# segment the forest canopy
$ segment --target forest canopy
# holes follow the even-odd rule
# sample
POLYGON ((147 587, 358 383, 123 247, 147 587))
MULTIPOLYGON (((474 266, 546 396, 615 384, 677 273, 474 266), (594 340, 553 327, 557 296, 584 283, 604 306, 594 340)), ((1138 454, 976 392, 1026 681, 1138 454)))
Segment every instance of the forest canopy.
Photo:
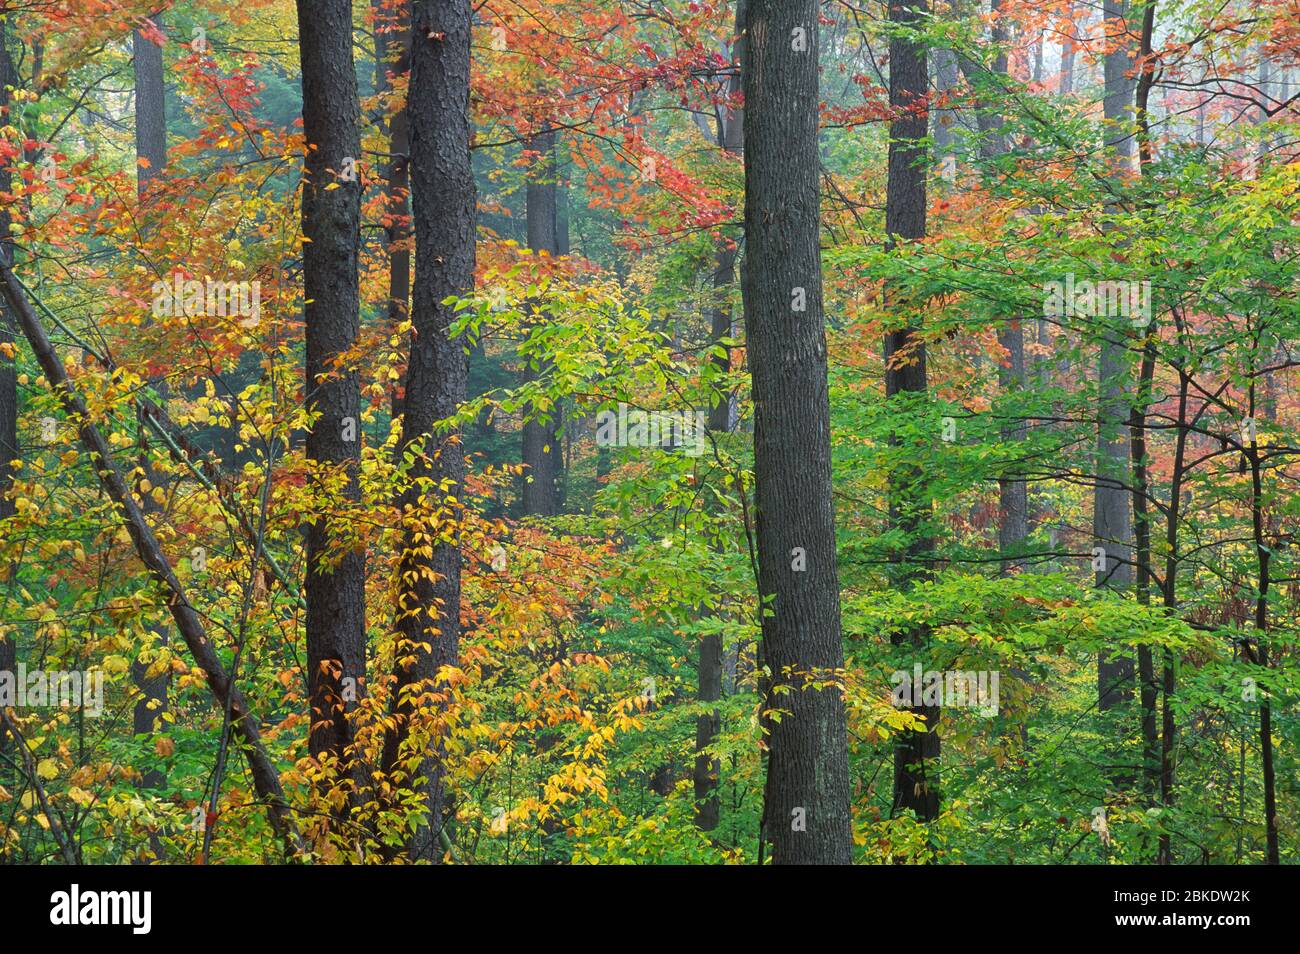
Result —
POLYGON ((19 864, 1280 864, 1300 860, 1300 395, 1300 308, 1300 8, 1294 0, 479 0, 0 0, 0 862, 19 864))

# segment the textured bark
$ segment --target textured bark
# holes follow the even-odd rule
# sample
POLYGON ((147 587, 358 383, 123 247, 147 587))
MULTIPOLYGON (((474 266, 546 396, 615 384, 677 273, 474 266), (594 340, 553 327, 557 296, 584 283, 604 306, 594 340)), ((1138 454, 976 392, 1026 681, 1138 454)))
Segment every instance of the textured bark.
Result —
MULTIPOLYGON (((339 366, 339 356, 354 346, 359 328, 358 257, 360 210, 360 175, 349 174, 360 159, 359 106, 352 47, 352 6, 350 0, 298 0, 299 43, 303 88, 303 125, 307 148, 302 200, 303 256, 306 346, 305 405, 319 415, 306 438, 306 452, 318 475, 342 476, 342 487, 326 506, 333 511, 360 499, 356 475, 361 447, 359 382, 355 370, 339 366)), ((365 610, 365 553, 355 548, 341 553, 329 518, 322 513, 307 527, 306 632, 311 723, 309 750, 317 759, 338 761, 341 777, 353 776, 354 785, 361 782, 359 765, 349 768, 353 732, 348 716, 364 686, 366 671, 365 610)))
MULTIPOLYGON (((928 87, 927 51, 922 43, 897 34, 890 39, 890 104, 896 115, 890 125, 886 209, 887 240, 892 247, 898 241, 924 238, 926 231, 926 159, 924 142, 929 121, 925 104, 928 87)), ((922 822, 936 819, 939 811, 938 761, 941 750, 938 733, 939 707, 916 706, 909 710, 926 720, 926 730, 899 733, 895 742, 893 812, 912 810, 922 822)), ((897 557, 895 584, 905 588, 927 574, 934 549, 925 527, 930 517, 930 498, 920 466, 900 466, 891 477, 889 492, 890 523, 905 533, 909 542, 897 557)), ((886 397, 907 392, 924 393, 928 386, 925 344, 914 327, 889 332, 884 345, 886 397)), ((889 22, 917 28, 928 14, 927 0, 890 0, 889 22)), ((922 627, 894 635, 895 645, 909 644, 919 650, 927 644, 928 634, 922 627)), ((886 289, 886 300, 891 306, 904 304, 893 289, 886 289)))
MULTIPOLYGON (((162 48, 138 30, 133 33, 133 63, 135 87, 135 131, 138 194, 143 201, 148 189, 149 182, 162 174, 167 164, 166 121, 162 48)), ((133 709, 133 732, 138 736, 151 737, 167 705, 169 676, 166 672, 149 678, 148 664, 136 658, 132 663, 131 674, 139 695, 133 709)), ((154 766, 141 773, 142 787, 159 788, 165 784, 165 774, 154 766)), ((142 469, 153 484, 154 476, 145 445, 141 463, 142 469)), ((152 514, 159 508, 150 495, 142 495, 142 505, 146 514, 152 514)), ((169 643, 169 633, 160 626, 153 633, 162 647, 169 643)), ((165 28, 160 13, 151 18, 160 32, 165 28)), ((145 441, 145 427, 141 426, 141 442, 145 441)))
MULTIPOLYGON (((1095 546, 1105 550, 1105 568, 1096 573, 1096 586, 1120 590, 1129 588, 1133 582, 1132 534, 1128 423, 1130 404, 1125 385, 1126 365, 1122 331, 1109 329, 1103 322, 1099 330, 1103 339, 1099 361, 1100 402, 1093 526, 1095 546)), ((1134 136, 1133 125, 1134 84, 1127 74, 1132 68, 1131 52, 1124 26, 1124 0, 1104 0, 1105 32, 1116 47, 1104 57, 1105 81, 1103 111, 1107 123, 1106 144, 1113 154, 1116 175, 1127 174, 1132 164, 1134 136)), ((1102 652, 1098 659, 1098 708, 1103 711, 1133 700, 1134 664, 1131 656, 1102 652)))
MULTIPOLYGON (((721 727, 719 711, 715 709, 697 717, 694 778, 695 824, 701 831, 713 831, 721 818, 718 791, 721 767, 719 759, 707 755, 707 749, 715 743, 721 727)), ((718 343, 733 336, 731 290, 735 280, 736 246, 724 239, 717 244, 713 282, 714 297, 711 312, 710 344, 723 350, 709 357, 716 369, 725 375, 731 368, 730 350, 718 343)), ((725 89, 729 104, 720 110, 716 144, 727 153, 740 154, 743 150, 744 107, 733 105, 742 91, 741 64, 747 0, 738 0, 730 58, 733 68, 725 89)), ((701 638, 698 663, 698 701, 706 703, 721 700, 723 693, 723 641, 720 634, 709 634, 701 638)), ((710 409, 707 422, 710 430, 722 433, 732 429, 732 401, 728 395, 714 402, 710 409)))
MULTIPOLYGON (((143 196, 150 180, 161 174, 167 163, 166 122, 163 59, 161 47, 138 30, 133 33, 133 51, 135 90, 135 138, 137 159, 147 160, 147 166, 137 163, 137 181, 139 193, 143 196)), ((150 18, 159 31, 163 31, 162 14, 156 14, 150 18)))
POLYGON ((845 711, 840 689, 809 687, 808 679, 828 679, 843 666, 831 475, 827 367, 819 244, 818 65, 818 5, 816 0, 749 0, 743 67, 745 103, 745 218, 747 258, 742 285, 755 410, 755 463, 759 589, 771 607, 762 618, 762 647, 767 671, 764 707, 783 711, 781 720, 765 720, 769 747, 763 826, 776 863, 850 863, 852 853, 845 711), (801 550, 807 569, 799 572, 793 556, 801 550), (801 294, 805 308, 795 310, 801 294))
POLYGON ((431 481, 435 503, 443 496, 439 483, 447 485, 445 493, 459 498, 465 471, 459 431, 434 426, 454 413, 466 392, 467 363, 462 344, 449 335, 455 312, 443 300, 472 292, 474 275, 476 195, 470 160, 469 100, 471 11, 468 0, 418 0, 413 7, 413 39, 408 106, 411 124, 411 176, 415 246, 415 275, 412 317, 413 331, 402 426, 402 446, 422 445, 400 503, 406 525, 399 565, 399 591, 396 630, 405 644, 396 671, 394 726, 385 739, 383 771, 392 774, 399 761, 418 757, 428 808, 425 822, 406 845, 412 858, 437 862, 450 811, 442 746, 437 740, 419 752, 407 752, 417 694, 414 684, 434 687, 440 668, 457 664, 460 632, 461 555, 457 545, 433 536, 446 528, 428 525, 422 516, 425 481, 431 481))
POLYGON ((46 378, 71 421, 75 421, 82 444, 92 460, 102 488, 114 503, 142 563, 162 588, 174 620, 198 668, 202 670, 218 705, 231 712, 231 725, 243 743, 255 790, 267 809, 270 822, 289 854, 301 853, 303 846, 283 793, 278 774, 261 742, 257 718, 250 712, 241 691, 231 683, 212 640, 207 635, 201 618, 194 608, 112 456, 108 443, 91 419, 84 402, 68 380, 65 368, 8 266, 0 264, 0 281, 3 285, 3 293, 46 378))
MULTIPOLYGON (((530 405, 526 410, 522 433, 522 458, 525 468, 522 490, 522 512, 526 515, 554 515, 560 512, 560 482, 562 470, 558 406, 550 407, 547 421, 539 419, 537 410, 530 405)), ((559 230, 555 154, 556 139, 554 131, 546 129, 526 144, 526 148, 537 155, 529 171, 526 193, 527 243, 532 252, 554 257, 559 254, 559 230)), ((545 321, 545 315, 538 313, 533 318, 539 322, 545 321)), ((524 369, 529 379, 535 375, 532 369, 524 369)))

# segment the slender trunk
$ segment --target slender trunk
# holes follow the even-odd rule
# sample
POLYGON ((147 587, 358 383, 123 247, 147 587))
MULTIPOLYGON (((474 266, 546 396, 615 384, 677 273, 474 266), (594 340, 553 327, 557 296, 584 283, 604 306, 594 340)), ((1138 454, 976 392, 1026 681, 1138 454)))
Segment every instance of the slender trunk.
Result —
MULTIPOLYGON (((1130 416, 1130 460, 1133 476, 1132 503, 1135 556, 1135 592, 1139 604, 1149 605, 1153 578, 1150 517, 1149 508, 1151 483, 1148 458, 1147 423, 1152 394, 1156 357, 1156 325, 1144 329, 1138 388, 1130 416)), ((1150 645, 1138 646, 1137 672, 1141 717, 1142 758, 1142 798, 1147 807, 1154 806, 1160 783, 1160 732, 1157 726, 1156 708, 1161 686, 1156 684, 1154 656, 1150 645)), ((1145 11, 1139 51, 1141 66, 1135 94, 1135 113, 1139 168, 1144 178, 1149 176, 1152 157, 1148 111, 1149 99, 1155 76, 1153 66, 1149 59, 1154 25, 1154 7, 1152 3, 1145 11)), ((1176 547, 1180 504, 1176 494, 1170 504, 1167 537, 1176 547)), ((1166 583, 1170 584, 1177 570, 1176 552, 1171 548, 1166 567, 1166 583)), ((1171 584, 1164 588, 1165 605, 1176 599, 1176 587, 1171 584)), ((1187 383, 1185 379, 1180 390, 1183 409, 1186 401, 1187 383)), ((1181 486, 1182 474, 1177 474, 1174 481, 1181 486)), ((1184 426, 1180 414, 1179 427, 1184 426)))
MULTIPOLYGON (((135 132, 138 195, 143 203, 147 194, 150 181, 161 175, 167 165, 165 93, 162 48, 137 29, 133 34, 133 54, 135 89, 135 132)), ((149 677, 149 663, 137 659, 132 662, 131 674, 139 695, 133 709, 133 732, 138 736, 151 737, 167 705, 169 675, 165 672, 149 677)), ((164 773, 156 765, 141 773, 141 786, 148 788, 161 788, 166 782, 164 773)), ((154 483, 156 475, 149 463, 144 422, 141 418, 140 436, 142 451, 141 470, 154 483)), ((145 514, 153 514, 159 509, 151 494, 140 494, 145 514)), ((168 645, 169 637, 166 627, 157 627, 153 632, 160 646, 168 645)), ((151 19, 160 32, 164 30, 161 14, 155 14, 151 19)))
POLYGON ((391 730, 386 735, 381 769, 391 776, 401 762, 417 761, 418 765, 407 777, 423 777, 427 815, 406 846, 412 859, 439 861, 448 838, 444 828, 451 815, 441 728, 434 726, 432 738, 412 731, 414 722, 428 712, 420 687, 434 692, 444 707, 449 688, 437 681, 441 668, 456 665, 460 654, 461 555, 458 544, 447 539, 459 516, 444 498, 460 497, 466 469, 458 429, 437 425, 452 416, 465 397, 468 367, 462 344, 450 335, 456 312, 446 300, 470 294, 474 283, 476 192, 471 168, 469 110, 471 8, 468 0, 416 0, 413 7, 413 38, 408 106, 411 135, 411 176, 415 254, 411 343, 400 445, 414 460, 400 504, 404 535, 397 576, 398 598, 396 625, 399 647, 391 730))
MULTIPOLYGON (((1131 409, 1125 395, 1124 378, 1127 372, 1122 330, 1101 320, 1098 331, 1102 339, 1098 372, 1100 393, 1093 523, 1094 545, 1103 551, 1101 568, 1096 571, 1096 586, 1123 591, 1133 584, 1131 502, 1129 465, 1130 442, 1127 425, 1131 409)), ((1112 151, 1116 180, 1129 172, 1133 153, 1133 85, 1127 74, 1132 65, 1125 22, 1125 0, 1104 0, 1105 33, 1115 48, 1104 59, 1105 88, 1103 105, 1107 148, 1112 151)), ((1128 654, 1103 651, 1098 656, 1098 709, 1104 711, 1132 701, 1135 663, 1128 654)))
MULTIPOLYGON (((899 240, 919 240, 926 234, 926 185, 925 138, 929 121, 925 105, 928 83, 927 52, 922 40, 895 34, 890 41, 890 103, 895 115, 890 125, 886 206, 886 239, 892 248, 899 240)), ((910 710, 925 719, 925 730, 898 733, 894 754, 893 813, 911 809, 922 822, 938 818, 940 798, 938 779, 939 738, 938 733, 939 707, 915 705, 910 710)), ((918 464, 899 467, 891 477, 889 500, 890 524, 904 533, 906 541, 894 578, 897 585, 905 588, 928 574, 933 555, 933 542, 929 536, 930 506, 924 471, 918 464)), ((924 393, 928 389, 926 345, 915 327, 906 327, 888 334, 884 346, 886 397, 902 393, 924 393)), ((929 12, 927 0, 890 0, 888 21, 897 26, 920 30, 929 12)), ((921 627, 894 635, 893 642, 922 650, 928 642, 928 633, 921 627)), ((886 289, 886 304, 902 308, 910 305, 894 289, 886 289)))
MULTIPOLYGON (((554 405, 546 411, 547 419, 543 421, 540 410, 530 406, 526 410, 522 433, 522 454, 525 470, 522 492, 522 512, 526 515, 554 515, 560 513, 561 448, 559 438, 559 405, 554 405)), ((527 245, 537 255, 544 254, 554 259, 559 253, 557 190, 555 171, 556 133, 548 128, 529 141, 526 148, 537 154, 529 173, 526 191, 527 245)), ((534 321, 545 321, 545 315, 534 314, 534 321)), ((534 372, 525 368, 525 374, 532 377, 534 372)))
MULTIPOLYGON (((1272 543, 1267 540, 1263 505, 1262 462, 1257 435, 1252 432, 1246 453, 1251 475, 1251 508, 1253 541, 1258 567, 1258 578, 1254 617, 1256 636, 1254 660, 1261 668, 1268 669, 1270 664, 1268 641, 1268 602, 1271 578, 1272 543)), ((1259 733, 1263 782, 1266 837, 1266 863, 1272 865, 1280 864, 1280 853, 1276 798, 1276 788, 1271 717, 1271 704, 1266 690, 1260 700, 1259 733)), ((1253 379, 1249 391, 1250 416, 1253 421, 1256 411, 1256 386, 1253 379)))
MULTIPOLYGON (((1163 588, 1163 605, 1171 611, 1177 608, 1177 574, 1179 566, 1178 533, 1181 516, 1182 487, 1185 474, 1187 441, 1189 434, 1187 419, 1187 405, 1192 376, 1181 365, 1178 369, 1179 385, 1177 431, 1170 490, 1170 499, 1165 543, 1166 555, 1163 588)), ((1173 697, 1176 690, 1176 659, 1167 648, 1163 653, 1161 740, 1159 766, 1159 784, 1161 803, 1166 812, 1171 811, 1175 798, 1175 774, 1174 755, 1177 739, 1177 727, 1173 705, 1173 697)), ((1171 836, 1166 832, 1160 836, 1157 857, 1157 863, 1168 864, 1171 860, 1171 836)), ((1144 686, 1144 720, 1147 705, 1144 686)), ((1181 337, 1184 330, 1180 321, 1178 329, 1181 337)), ((1144 744, 1147 738, 1144 729, 1144 744)))
POLYGON ((819 241, 818 65, 820 8, 816 0, 749 0, 742 72, 744 94, 747 264, 741 276, 755 412, 755 463, 759 588, 766 601, 761 623, 766 677, 763 707, 782 711, 781 718, 765 718, 769 755, 764 808, 764 832, 777 864, 849 864, 852 853, 846 717, 839 676, 843 661, 831 478, 828 384, 819 241))
MULTIPOLYGON (((405 101, 389 118, 389 159, 385 173, 385 239, 389 268, 389 285, 387 311, 389 329, 394 331, 409 317, 410 281, 409 140, 409 120, 407 108, 405 101)), ((388 58, 389 34, 376 29, 376 88, 383 94, 391 89, 388 58)), ((411 35, 408 30, 401 34, 402 49, 394 69, 394 76, 409 73, 411 35)), ((392 414, 395 419, 401 412, 399 390, 395 387, 391 398, 392 414)))
POLYGON ((364 686, 366 673, 365 604, 365 555, 362 547, 340 543, 341 510, 359 500, 357 477, 361 448, 359 378, 354 368, 340 365, 340 357, 354 346, 359 330, 358 256, 360 213, 358 96, 353 56, 351 0, 299 0, 298 7, 303 94, 303 125, 307 148, 302 197, 303 258, 306 346, 305 405, 317 416, 307 436, 306 451, 328 499, 307 529, 306 634, 311 723, 308 749, 321 763, 332 763, 340 779, 352 778, 349 800, 355 800, 363 780, 360 765, 352 765, 353 730, 349 717, 364 686))
MULTIPOLYGON (((717 709, 697 717, 694 782, 696 827, 703 831, 712 831, 717 827, 720 816, 718 789, 721 766, 718 759, 707 754, 707 749, 714 744, 720 730, 720 716, 717 709)), ((732 368, 730 350, 719 343, 733 336, 731 290, 735 280, 736 245, 724 237, 716 247, 710 337, 711 346, 722 349, 709 358, 718 372, 725 374, 732 368)), ((741 66, 747 0, 738 0, 730 57, 733 70, 726 85, 727 105, 722 108, 717 143, 726 153, 735 154, 743 152, 743 107, 736 104, 742 90, 741 66)), ((698 668, 698 700, 705 703, 720 700, 723 694, 723 642, 720 634, 708 634, 700 640, 698 668)), ((731 430, 731 398, 724 394, 711 406, 707 424, 711 431, 723 433, 731 430)))
POLYGON ((1061 21, 1062 30, 1068 34, 1062 39, 1061 48, 1061 68, 1058 91, 1059 95, 1063 96, 1070 95, 1073 91, 1073 85, 1076 45, 1074 34, 1075 29, 1072 22, 1073 2, 1067 2, 1065 9, 1065 15, 1061 21))

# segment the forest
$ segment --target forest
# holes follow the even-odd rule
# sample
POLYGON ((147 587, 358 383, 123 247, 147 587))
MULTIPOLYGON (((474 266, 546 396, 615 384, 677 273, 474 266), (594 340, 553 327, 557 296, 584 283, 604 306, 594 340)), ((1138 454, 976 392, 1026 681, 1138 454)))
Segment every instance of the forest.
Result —
POLYGON ((0 865, 1273 865, 1300 861, 1300 2, 1271 0, 0 0, 0 865))

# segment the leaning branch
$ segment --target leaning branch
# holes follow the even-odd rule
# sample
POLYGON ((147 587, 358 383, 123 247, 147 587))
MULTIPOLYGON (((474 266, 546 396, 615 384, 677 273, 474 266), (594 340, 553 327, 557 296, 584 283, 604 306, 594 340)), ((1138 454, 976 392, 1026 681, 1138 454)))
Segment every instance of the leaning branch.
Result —
POLYGON ((256 792, 266 805, 270 822, 289 854, 302 854, 305 848, 290 811, 276 770, 262 744, 258 727, 240 690, 232 684, 211 641, 207 637, 202 620, 188 600, 180 582, 111 455, 108 443, 91 419, 84 402, 70 381, 31 305, 7 264, 0 260, 0 283, 4 294, 51 387, 78 430, 82 444, 90 454, 102 487, 114 502, 142 562, 166 592, 169 610, 194 660, 201 669, 219 706, 230 711, 235 731, 242 737, 256 792))

